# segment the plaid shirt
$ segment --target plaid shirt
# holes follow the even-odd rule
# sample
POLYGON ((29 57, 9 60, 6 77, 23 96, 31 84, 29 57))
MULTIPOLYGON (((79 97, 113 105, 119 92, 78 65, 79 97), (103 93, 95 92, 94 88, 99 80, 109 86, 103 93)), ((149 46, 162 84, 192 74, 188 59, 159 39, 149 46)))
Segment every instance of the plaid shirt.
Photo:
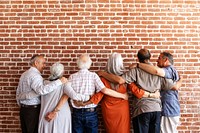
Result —
MULTIPOLYGON (((103 83, 100 79, 98 75, 97 74, 86 69, 82 69, 80 70, 76 73, 73 74, 69 77, 69 81, 73 84, 71 84, 73 89, 78 93, 88 95, 92 95, 100 91, 101 91, 101 89, 105 88, 104 84, 103 83)), ((88 108, 95 107, 98 105, 92 104, 88 105, 87 105, 84 107, 83 108, 88 108)), ((83 107, 77 107, 73 104, 73 100, 71 100, 72 106, 75 108, 81 108, 83 107)))

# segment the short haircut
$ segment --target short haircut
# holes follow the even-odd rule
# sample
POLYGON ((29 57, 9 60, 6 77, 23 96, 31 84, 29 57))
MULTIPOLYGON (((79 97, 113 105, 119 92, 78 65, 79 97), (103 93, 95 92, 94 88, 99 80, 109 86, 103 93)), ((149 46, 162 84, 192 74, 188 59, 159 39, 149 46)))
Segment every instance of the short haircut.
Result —
POLYGON ((144 63, 146 59, 147 60, 150 60, 151 56, 150 52, 148 51, 150 50, 144 49, 140 49, 137 54, 137 56, 139 60, 139 62, 144 63))
POLYGON ((163 56, 163 58, 168 58, 169 62, 173 65, 174 64, 173 55, 171 53, 167 52, 163 52, 161 53, 163 56))
POLYGON ((112 53, 114 54, 111 54, 107 62, 106 69, 107 72, 110 73, 117 75, 122 75, 124 72, 123 60, 121 54, 117 53, 112 53))
POLYGON ((92 61, 89 55, 90 54, 82 54, 77 60, 77 65, 79 69, 89 69, 91 67, 92 61), (86 60, 83 60, 84 59, 86 60))
POLYGON ((45 57, 42 55, 35 54, 37 55, 33 55, 30 60, 29 65, 30 63, 31 67, 38 58, 39 57, 45 57))

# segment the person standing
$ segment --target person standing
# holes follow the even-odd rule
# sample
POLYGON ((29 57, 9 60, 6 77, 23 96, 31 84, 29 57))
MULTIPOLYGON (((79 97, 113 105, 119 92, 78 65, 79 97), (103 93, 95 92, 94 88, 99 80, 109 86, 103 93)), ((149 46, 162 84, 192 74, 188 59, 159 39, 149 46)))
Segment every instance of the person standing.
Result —
MULTIPOLYGON (((84 103, 85 105, 89 103, 91 103, 98 104, 101 100, 101 107, 104 124, 106 131, 106 133, 130 133, 130 120, 129 103, 127 100, 119 99, 121 98, 117 98, 110 96, 102 94, 104 93, 98 92, 100 93, 97 93, 91 97, 90 101, 84 103)), ((117 53, 112 53, 114 54, 111 54, 107 62, 106 69, 105 67, 106 72, 116 75, 120 76, 124 74, 125 70, 123 63, 123 60, 121 54, 117 53)), ((120 84, 111 82, 105 78, 101 77, 102 82, 103 82, 106 87, 111 89, 120 93, 126 93, 127 91, 127 84, 120 84)), ((139 98, 146 97, 148 97, 149 93, 139 88, 133 83, 132 82, 130 89, 135 96, 139 98)), ((159 91, 157 95, 153 93, 150 95, 155 98, 159 98, 160 94, 159 91)), ((100 74, 101 72, 102 71, 97 72, 100 74)), ((79 104, 77 105, 84 106, 80 104, 79 104)))
MULTIPOLYGON (((150 98, 143 98, 139 99, 135 97, 133 100, 133 117, 132 121, 133 123, 134 133, 159 133, 160 131, 160 123, 161 107, 161 103, 160 99, 150 98)), ((135 82, 136 83, 142 88, 147 91, 151 92, 155 92, 157 90, 165 89, 163 90, 175 89, 179 88, 181 85, 181 80, 176 83, 176 84, 170 79, 163 78, 155 75, 150 74, 137 67, 136 67, 125 73, 122 77, 113 75, 111 74, 105 73, 104 72, 102 76, 109 79, 111 78, 116 81, 120 84, 122 84, 126 82, 129 83, 135 82)), ((139 60, 140 63, 143 63, 150 64, 150 59, 151 55, 148 49, 140 49, 138 52, 137 56, 139 60)))
POLYGON ((40 95, 49 93, 53 91, 53 90, 57 88, 56 86, 58 86, 62 84, 67 82, 67 80, 64 76, 60 79, 55 80, 55 81, 48 84, 44 85, 43 79, 41 75, 42 72, 45 67, 45 61, 46 63, 44 56, 40 55, 35 55, 31 58, 30 63, 31 67, 21 75, 18 86, 16 92, 16 98, 17 102, 20 107, 20 121, 21 125, 22 133, 38 133, 38 127, 40 108, 40 95), (21 95, 22 94, 32 92, 30 91, 35 91, 38 95, 38 96, 31 99, 25 99, 24 97, 20 97, 21 95))
MULTIPOLYGON (((111 96, 120 98, 128 100, 128 96, 127 93, 123 94, 107 88, 104 85, 97 74, 88 70, 92 64, 92 60, 90 59, 89 55, 85 54, 83 54, 78 58, 77 63, 77 65, 80 70, 74 74, 70 75, 69 80, 72 84, 71 84, 73 89, 78 93, 89 95, 93 95, 97 92, 103 92, 103 93, 111 96)), ((98 133, 98 118, 96 110, 97 105, 93 104, 90 104, 82 107, 76 106, 73 100, 71 98, 72 108, 72 132, 75 133, 81 133, 85 132, 90 133, 98 133)))
MULTIPOLYGON (((41 96, 41 107, 39 121, 39 133, 71 133, 72 131, 71 117, 71 113, 69 105, 67 100, 68 100, 69 97, 75 100, 85 101, 89 100, 90 96, 89 95, 79 94, 74 91, 73 88, 72 89, 69 81, 68 83, 59 86, 52 92, 41 96), (56 116, 53 120, 49 119, 46 119, 52 110, 56 115, 56 116), (60 104, 62 104, 62 107, 59 106, 59 101, 60 102, 62 102, 60 104), (58 107, 56 108, 55 108, 57 104, 58 107)), ((58 63, 55 63, 51 66, 50 71, 51 74, 48 81, 47 79, 45 82, 45 84, 53 82, 58 79, 62 77, 64 73, 64 67, 61 63, 57 62, 58 63)))
MULTIPOLYGON (((178 98, 178 90, 173 91, 171 90, 161 90, 162 111, 161 114, 161 133, 178 133, 177 129, 178 123, 179 125, 180 113, 180 104, 178 98)), ((161 76, 166 78, 171 79, 174 81, 178 81, 179 80, 179 76, 177 71, 174 67, 173 65, 174 63, 173 59, 173 55, 168 52, 161 52, 157 60, 157 65, 158 67, 142 63, 138 64, 139 68, 143 69, 143 70, 155 75, 161 76)))

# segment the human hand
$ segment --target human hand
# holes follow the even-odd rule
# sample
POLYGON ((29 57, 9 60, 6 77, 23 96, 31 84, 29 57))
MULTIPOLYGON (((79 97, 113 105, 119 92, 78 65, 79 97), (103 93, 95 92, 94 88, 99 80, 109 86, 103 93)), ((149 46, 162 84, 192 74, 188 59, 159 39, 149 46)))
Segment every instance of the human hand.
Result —
POLYGON ((155 90, 157 91, 153 93, 152 92, 150 96, 153 98, 160 98, 160 91, 159 90, 155 90))
POLYGON ((45 117, 45 121, 46 119, 49 123, 50 121, 55 119, 57 115, 57 112, 53 111, 52 112, 48 112, 46 116, 45 117))
POLYGON ((131 64, 130 64, 128 68, 131 69, 136 68, 137 67, 137 63, 133 63, 131 64))
POLYGON ((63 84, 64 84, 68 82, 67 78, 63 77, 60 78, 60 79, 63 84))
POLYGON ((85 105, 83 101, 79 101, 73 100, 74 105, 78 107, 82 106, 86 106, 85 105))

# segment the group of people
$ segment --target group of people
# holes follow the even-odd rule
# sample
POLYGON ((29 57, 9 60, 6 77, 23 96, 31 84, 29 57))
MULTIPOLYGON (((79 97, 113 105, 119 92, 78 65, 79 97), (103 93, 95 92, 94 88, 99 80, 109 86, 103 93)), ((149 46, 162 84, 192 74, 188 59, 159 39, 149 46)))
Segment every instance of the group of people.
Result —
POLYGON ((31 68, 24 72, 20 78, 18 87, 16 93, 17 102, 20 107, 20 116, 21 128, 23 133, 91 133, 98 133, 98 121, 97 110, 96 108, 99 102, 101 102, 102 117, 103 117, 105 128, 107 133, 130 133, 130 118, 132 118, 134 133, 177 133, 177 126, 179 122, 180 111, 180 107, 178 99, 178 89, 180 88, 182 80, 173 65, 173 56, 169 53, 165 52, 161 53, 157 61, 159 67, 153 66, 150 62, 151 53, 146 49, 139 49, 137 56, 140 63, 133 63, 127 71, 124 67, 122 56, 118 53, 111 54, 106 65, 105 71, 99 71, 97 74, 93 72, 89 71, 92 61, 88 54, 82 54, 77 60, 77 64, 79 71, 71 75, 68 79, 64 77, 64 67, 61 63, 55 62, 50 68, 50 75, 48 79, 44 80, 41 75, 42 72, 45 66, 45 58, 41 55, 34 55, 30 61, 31 68), (133 93, 133 116, 130 117, 128 97, 128 89, 133 93), (70 97, 71 109, 68 102, 68 101, 70 97))

